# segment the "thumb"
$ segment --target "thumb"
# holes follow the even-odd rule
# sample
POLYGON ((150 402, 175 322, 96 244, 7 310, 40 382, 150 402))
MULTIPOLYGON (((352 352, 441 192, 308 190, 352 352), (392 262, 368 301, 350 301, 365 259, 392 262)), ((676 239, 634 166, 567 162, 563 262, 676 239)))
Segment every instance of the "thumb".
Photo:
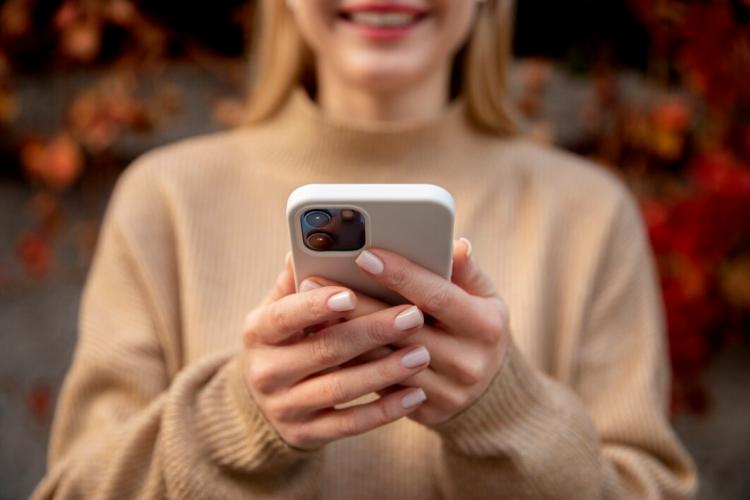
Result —
POLYGON ((295 292, 294 274, 292 265, 291 252, 287 252, 285 259, 285 263, 284 268, 278 276, 271 290, 266 295, 262 302, 264 304, 268 304, 276 301, 283 297, 291 294, 295 292))
POLYGON ((453 256, 453 260, 452 281, 470 294, 485 297, 496 295, 496 290, 494 284, 488 275, 481 270, 478 264, 471 254, 472 250, 472 246, 468 239, 462 237, 458 240, 454 241, 453 256))

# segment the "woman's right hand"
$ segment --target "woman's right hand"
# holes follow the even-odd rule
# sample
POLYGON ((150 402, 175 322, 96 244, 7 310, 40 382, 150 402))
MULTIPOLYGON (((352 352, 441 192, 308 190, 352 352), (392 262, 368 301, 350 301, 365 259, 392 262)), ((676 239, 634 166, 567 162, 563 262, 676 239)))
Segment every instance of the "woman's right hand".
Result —
POLYGON ((429 354, 424 346, 412 346, 398 350, 383 358, 360 364, 341 366, 365 353, 402 340, 419 331, 425 321, 420 310, 413 306, 399 306, 373 311, 358 310, 356 294, 345 287, 327 286, 294 293, 290 286, 291 275, 289 264, 279 278, 274 292, 246 317, 243 341, 247 358, 245 380, 255 402, 282 438, 293 447, 308 450, 316 449, 336 439, 363 433, 406 416, 418 408, 426 397, 423 389, 413 387, 389 389, 408 379, 429 366, 429 354), (382 396, 376 401, 340 409, 333 408, 373 392, 379 392, 382 396), (305 336, 304 329, 322 324, 326 326, 314 333, 305 336))

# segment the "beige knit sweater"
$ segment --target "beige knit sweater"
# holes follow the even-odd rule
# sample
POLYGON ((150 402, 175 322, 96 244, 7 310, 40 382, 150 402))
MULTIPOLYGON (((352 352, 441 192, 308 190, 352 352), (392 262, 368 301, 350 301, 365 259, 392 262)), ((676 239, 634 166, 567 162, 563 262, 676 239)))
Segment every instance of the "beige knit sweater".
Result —
POLYGON ((665 349, 663 314, 651 255, 635 202, 614 176, 573 156, 516 139, 504 140, 475 131, 465 118, 465 103, 455 100, 438 119, 403 125, 368 126, 328 119, 299 88, 282 111, 266 124, 192 139, 152 151, 132 164, 119 180, 109 206, 82 300, 78 346, 58 403, 49 452, 49 470, 35 492, 34 498, 280 498, 371 499, 472 498, 690 498, 696 487, 695 470, 666 420, 669 372, 665 349), (456 235, 470 238, 479 264, 491 275, 510 309, 514 346, 487 392, 471 407, 435 429, 405 419, 360 436, 337 441, 314 453, 295 450, 281 440, 248 395, 240 368, 242 319, 271 287, 289 247, 284 211, 286 197, 296 186, 313 182, 427 182, 442 185, 454 195, 457 206, 456 235))

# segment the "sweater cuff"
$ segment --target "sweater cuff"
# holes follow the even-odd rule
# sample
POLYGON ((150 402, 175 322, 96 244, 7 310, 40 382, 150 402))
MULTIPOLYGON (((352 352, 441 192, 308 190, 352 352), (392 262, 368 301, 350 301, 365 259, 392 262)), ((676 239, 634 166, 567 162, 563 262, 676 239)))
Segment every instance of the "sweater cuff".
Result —
POLYGON ((259 459, 270 464, 292 464, 304 460, 311 459, 320 455, 320 450, 303 450, 292 446, 283 439, 262 412, 253 399, 245 382, 246 366, 244 352, 240 352, 231 362, 230 390, 239 411, 244 417, 244 423, 249 447, 259 459))
POLYGON ((526 432, 537 427, 539 432, 544 433, 544 422, 547 411, 545 397, 545 381, 542 375, 536 372, 526 361, 511 339, 501 366, 486 390, 474 403, 446 421, 433 427, 448 448, 470 456, 481 457, 491 457, 499 455, 497 435, 510 436, 514 434, 513 429, 526 432))
POLYGON ((251 396, 244 379, 245 367, 245 357, 243 351, 228 359, 220 371, 218 379, 224 381, 223 396, 216 394, 212 403, 199 410, 199 418, 202 422, 201 431, 208 439, 208 452, 213 460, 221 466, 244 473, 275 472, 293 465, 298 462, 316 457, 320 451, 308 451, 295 448, 286 443, 266 418, 251 396))

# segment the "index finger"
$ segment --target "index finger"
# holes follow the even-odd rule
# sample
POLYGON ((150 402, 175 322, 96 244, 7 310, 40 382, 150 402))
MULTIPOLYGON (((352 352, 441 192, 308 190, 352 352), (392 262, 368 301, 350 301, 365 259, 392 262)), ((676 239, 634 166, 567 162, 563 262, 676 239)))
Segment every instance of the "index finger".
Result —
MULTIPOLYGON (((350 318, 355 318, 361 316, 368 315, 381 310, 391 307, 391 305, 363 293, 353 290, 357 298, 357 308, 351 312, 350 318)), ((301 283, 301 289, 309 290, 323 286, 335 286, 342 287, 346 286, 340 283, 323 277, 316 276, 307 278, 301 283)))
POLYGON ((480 304, 477 299, 452 282, 397 254, 383 249, 370 249, 362 252, 356 259, 357 265, 383 286, 395 291, 426 313, 436 318, 453 332, 459 333, 467 331, 481 331, 484 326, 481 321, 480 304))
POLYGON ((266 344, 279 344, 305 328, 323 322, 347 317, 350 312, 356 308, 357 298, 351 290, 341 287, 323 287, 307 292, 287 295, 275 301, 256 308, 247 315, 245 322, 245 337, 248 342, 252 339, 257 339, 266 344))

